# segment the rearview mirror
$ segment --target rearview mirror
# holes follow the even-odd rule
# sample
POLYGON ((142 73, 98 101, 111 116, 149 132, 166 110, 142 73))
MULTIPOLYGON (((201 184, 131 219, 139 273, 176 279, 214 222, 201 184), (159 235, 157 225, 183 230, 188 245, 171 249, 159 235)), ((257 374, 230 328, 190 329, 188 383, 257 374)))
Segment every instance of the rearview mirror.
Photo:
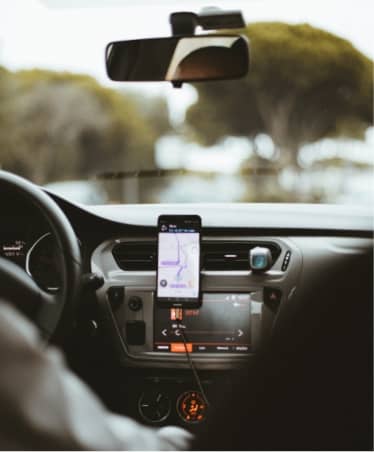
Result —
POLYGON ((106 67, 109 78, 115 81, 169 81, 174 83, 229 79, 239 78, 247 74, 249 65, 249 53, 247 40, 243 36, 233 35, 196 35, 194 36, 181 36, 162 38, 121 41, 109 43, 106 48, 106 67))

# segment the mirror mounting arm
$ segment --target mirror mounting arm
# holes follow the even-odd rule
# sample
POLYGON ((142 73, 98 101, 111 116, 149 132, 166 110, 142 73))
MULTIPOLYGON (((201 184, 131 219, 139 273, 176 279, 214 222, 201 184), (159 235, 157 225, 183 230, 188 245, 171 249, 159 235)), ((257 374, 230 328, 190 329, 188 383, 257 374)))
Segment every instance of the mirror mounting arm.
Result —
POLYGON ((172 31, 172 36, 191 35, 195 35, 195 30, 198 24, 198 17, 195 13, 189 12, 177 12, 170 14, 169 20, 171 25, 172 31))
MULTIPOLYGON (((192 12, 179 12, 171 13, 169 19, 171 26, 173 36, 179 36, 194 35, 197 26, 201 26, 205 30, 214 30, 228 28, 241 28, 246 26, 241 11, 224 11, 214 7, 204 8, 198 15, 192 12)), ((182 88, 183 82, 179 81, 177 82, 172 82, 173 88, 182 88)))
POLYGON ((202 11, 198 14, 191 12, 179 12, 171 13, 169 19, 172 29, 173 36, 188 35, 194 35, 196 27, 200 25, 203 30, 213 30, 235 28, 241 28, 245 27, 244 19, 240 10, 234 10, 226 11, 213 7, 209 7, 201 10, 202 11))
MULTIPOLYGON (((169 20, 171 25, 172 31, 172 36, 195 35, 195 30, 198 24, 198 17, 195 13, 189 12, 178 12, 170 14, 169 20)), ((175 88, 182 88, 184 82, 178 81, 173 81, 171 85, 175 88)))

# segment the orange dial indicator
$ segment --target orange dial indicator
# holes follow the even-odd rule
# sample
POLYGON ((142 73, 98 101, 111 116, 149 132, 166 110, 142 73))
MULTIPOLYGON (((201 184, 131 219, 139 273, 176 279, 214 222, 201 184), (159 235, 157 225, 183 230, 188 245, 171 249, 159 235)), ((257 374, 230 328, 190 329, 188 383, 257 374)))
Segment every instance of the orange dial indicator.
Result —
POLYGON ((189 391, 184 393, 178 398, 177 405, 177 410, 179 415, 185 422, 192 423, 198 423, 203 421, 206 417, 207 407, 204 398, 200 392, 194 391, 189 391))

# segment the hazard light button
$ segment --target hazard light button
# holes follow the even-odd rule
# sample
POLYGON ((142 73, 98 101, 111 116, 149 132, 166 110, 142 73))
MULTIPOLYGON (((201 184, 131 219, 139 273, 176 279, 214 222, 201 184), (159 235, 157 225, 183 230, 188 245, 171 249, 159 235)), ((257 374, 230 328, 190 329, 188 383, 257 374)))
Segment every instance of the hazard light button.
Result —
POLYGON ((271 311, 276 312, 278 309, 281 301, 282 293, 279 289, 274 288, 270 287, 264 287, 263 296, 264 303, 271 311))

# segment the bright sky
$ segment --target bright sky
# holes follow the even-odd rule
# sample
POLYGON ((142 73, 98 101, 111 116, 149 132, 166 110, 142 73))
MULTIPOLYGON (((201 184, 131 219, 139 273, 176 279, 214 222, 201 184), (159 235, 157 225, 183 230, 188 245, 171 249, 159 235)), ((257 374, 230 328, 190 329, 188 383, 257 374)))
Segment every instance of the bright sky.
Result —
MULTIPOLYGON (((180 10, 179 1, 158 0, 60 0, 0 0, 0 64, 12 69, 40 67, 57 70, 65 70, 90 74, 103 83, 117 88, 120 84, 107 80, 104 67, 104 49, 107 43, 113 40, 170 35, 170 27, 168 21, 169 12, 180 10)), ((292 23, 308 23, 332 32, 351 41, 358 49, 373 58, 374 52, 373 0, 216 0, 210 1, 189 0, 187 9, 198 12, 204 6, 216 6, 226 9, 241 9, 247 22, 266 21, 282 21, 292 23)), ((187 104, 194 100, 194 89, 186 84, 181 90, 175 90, 168 84, 157 84, 142 85, 142 90, 149 93, 166 94, 173 116, 182 118, 187 104)), ((212 161, 212 156, 204 156, 212 161)), ((135 84, 134 88, 139 88, 139 84, 135 84)))
MULTIPOLYGON (((178 10, 178 1, 110 0, 1 0, 0 15, 0 63, 11 69, 35 66, 89 73, 103 82, 108 82, 104 70, 103 54, 106 43, 112 40, 170 34, 168 19, 169 12, 178 10), (56 5, 75 5, 75 8, 47 8, 45 4, 56 5), (95 5, 88 8, 80 5, 95 5), (94 7, 99 4, 106 7, 94 7)), ((205 1, 189 0, 187 8, 198 12, 202 7, 215 5, 227 9, 242 9, 246 21, 276 20, 294 23, 306 22, 333 32, 352 41, 355 46, 369 56, 374 57, 373 0, 253 0, 241 1, 213 0, 205 1)))
MULTIPOLYGON (((104 65, 104 48, 109 41, 123 39, 171 35, 168 20, 169 13, 180 9, 178 0, 6 0, 0 0, 0 64, 12 69, 39 67, 76 72, 88 73, 109 86, 119 86, 114 82, 110 82, 106 77, 104 65)), ((358 49, 374 58, 374 36, 372 0, 204 0, 189 0, 187 9, 197 12, 204 7, 213 5, 225 9, 241 9, 247 22, 276 20, 292 23, 301 23, 306 22, 330 31, 350 40, 358 49)), ((168 84, 142 84, 142 91, 150 93, 163 93, 167 96, 173 115, 182 117, 186 104, 194 100, 194 93, 191 87, 186 84, 182 90, 175 90, 168 84)), ((140 84, 132 84, 136 89, 140 84)))

